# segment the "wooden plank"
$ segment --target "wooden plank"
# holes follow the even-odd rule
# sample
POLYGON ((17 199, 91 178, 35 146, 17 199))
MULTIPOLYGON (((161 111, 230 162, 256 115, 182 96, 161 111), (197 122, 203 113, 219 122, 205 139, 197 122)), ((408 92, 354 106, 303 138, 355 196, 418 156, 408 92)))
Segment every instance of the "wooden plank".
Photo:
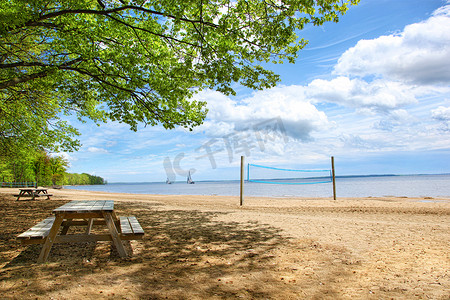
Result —
POLYGON ((53 210, 53 212, 57 213, 58 212, 77 212, 85 205, 86 201, 72 201, 70 202, 65 204, 53 210))
POLYGON ((101 212, 82 212, 78 213, 74 212, 69 212, 61 213, 63 212, 59 212, 54 215, 60 215, 62 214, 66 217, 64 218, 69 220, 76 219, 82 219, 99 218, 103 218, 103 216, 101 212))
POLYGON ((113 212, 114 210, 114 201, 112 200, 105 200, 105 202, 103 208, 104 211, 108 211, 113 212))
POLYGON ((61 235, 66 235, 70 227, 69 225, 62 225, 61 235))
POLYGON ((107 226, 109 230, 114 244, 118 252, 120 257, 126 257, 127 255, 126 249, 124 247, 121 240, 116 228, 113 218, 110 212, 104 212, 104 217, 106 221, 107 226))
POLYGON ((100 212, 105 211, 112 212, 114 208, 114 200, 98 200, 96 201, 74 201, 67 203, 64 205, 55 209, 54 211, 55 213, 62 212, 78 213, 91 212, 100 212))
POLYGON ((30 239, 35 238, 39 239, 40 238, 45 238, 49 233, 51 228, 51 224, 48 228, 44 228, 36 230, 30 230, 21 234, 22 235, 18 236, 18 239, 30 239))
POLYGON ((114 208, 114 201, 110 200, 102 200, 95 204, 95 209, 99 209, 97 210, 112 212, 114 208))
POLYGON ((20 241, 22 245, 40 244, 46 243, 45 242, 45 238, 39 238, 41 239, 34 238, 32 239, 21 239, 20 241))
POLYGON ((121 235, 121 240, 123 241, 128 240, 126 241, 131 240, 142 240, 144 236, 143 234, 136 235, 132 234, 133 235, 121 235))
POLYGON ((120 222, 121 232, 123 235, 132 234, 133 234, 133 231, 130 224, 128 217, 120 217, 120 222))
POLYGON ((136 218, 137 217, 132 216, 130 217, 128 217, 128 219, 132 228, 134 234, 144 234, 144 230, 143 229, 136 218))
MULTIPOLYGON (((69 220, 65 220, 62 224, 62 226, 87 226, 89 221, 83 220, 67 219, 69 220)), ((93 225, 106 225, 106 224, 105 220, 101 219, 94 219, 93 221, 93 225)))
POLYGON ((93 220, 92 218, 88 220, 88 222, 86 230, 86 234, 89 235, 91 232, 94 220, 94 218, 93 220))
POLYGON ((127 240, 142 239, 143 235, 144 235, 144 231, 135 216, 130 216, 128 217, 120 217, 120 226, 122 233, 121 235, 122 239, 127 240))
POLYGON ((53 210, 54 213, 60 212, 64 212, 65 208, 67 207, 69 203, 67 203, 53 210))
POLYGON ((72 204, 73 205, 69 205, 68 209, 66 209, 66 212, 74 212, 79 213, 88 212, 92 212, 93 210, 92 208, 94 203, 98 201, 78 201, 76 202, 71 202, 72 204))
POLYGON ((88 242, 107 241, 111 241, 113 240, 110 234, 80 234, 76 235, 62 235, 56 236, 54 243, 81 243, 88 242))
POLYGON ((49 233, 55 219, 53 216, 45 219, 17 237, 19 239, 41 238, 45 238, 49 233))

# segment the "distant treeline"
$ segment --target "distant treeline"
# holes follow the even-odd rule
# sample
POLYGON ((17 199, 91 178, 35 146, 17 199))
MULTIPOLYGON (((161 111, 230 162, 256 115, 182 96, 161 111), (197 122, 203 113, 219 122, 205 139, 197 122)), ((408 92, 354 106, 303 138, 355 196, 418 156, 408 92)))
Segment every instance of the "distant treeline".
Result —
POLYGON ((66 176, 66 185, 99 185, 106 184, 106 182, 102 177, 98 176, 91 175, 86 173, 79 174, 75 173, 67 173, 66 176))
POLYGON ((0 155, 0 182, 37 182, 38 186, 74 185, 83 185, 106 184, 106 182, 102 177, 90 175, 85 173, 79 174, 75 174, 67 173, 68 161, 62 157, 58 156, 51 156, 44 151, 31 152, 23 150, 23 151, 16 153, 14 157, 0 155))

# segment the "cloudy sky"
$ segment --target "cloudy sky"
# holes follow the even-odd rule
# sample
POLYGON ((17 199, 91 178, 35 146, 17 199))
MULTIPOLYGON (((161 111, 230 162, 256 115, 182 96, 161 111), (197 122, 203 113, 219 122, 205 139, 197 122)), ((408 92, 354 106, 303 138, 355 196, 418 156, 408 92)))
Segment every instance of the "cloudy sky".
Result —
POLYGON ((82 124, 71 121, 81 132, 82 147, 79 152, 66 154, 70 162, 70 172, 96 174, 111 182, 139 182, 164 181, 168 177, 182 181, 188 170, 192 171, 194 180, 239 179, 240 156, 244 155, 247 162, 285 168, 330 168, 330 156, 335 156, 337 175, 450 173, 450 1, 438 0, 362 0, 359 5, 351 8, 339 23, 307 28, 300 34, 310 42, 300 54, 295 65, 291 64, 268 66, 281 76, 281 83, 273 89, 262 91, 253 91, 236 86, 237 97, 228 97, 214 91, 202 91, 196 99, 208 101, 209 113, 206 122, 191 133, 183 129, 167 131, 160 127, 141 127, 138 132, 131 132, 126 125, 115 123, 102 124, 99 128, 90 123, 82 124))

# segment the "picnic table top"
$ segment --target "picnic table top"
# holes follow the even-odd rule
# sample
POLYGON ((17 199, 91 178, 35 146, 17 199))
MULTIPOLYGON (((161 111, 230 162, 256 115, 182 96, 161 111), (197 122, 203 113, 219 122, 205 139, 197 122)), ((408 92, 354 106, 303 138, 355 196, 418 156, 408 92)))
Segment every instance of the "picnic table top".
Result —
POLYGON ((64 205, 53 210, 54 213, 89 213, 108 212, 112 212, 114 209, 114 200, 97 200, 95 201, 72 201, 64 205))

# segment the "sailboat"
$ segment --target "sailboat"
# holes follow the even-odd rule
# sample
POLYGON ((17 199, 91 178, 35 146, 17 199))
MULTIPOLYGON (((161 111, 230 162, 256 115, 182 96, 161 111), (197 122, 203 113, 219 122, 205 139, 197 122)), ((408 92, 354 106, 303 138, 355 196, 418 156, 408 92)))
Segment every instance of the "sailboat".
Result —
POLYGON ((189 171, 187 179, 187 184, 193 184, 196 183, 192 180, 190 171, 189 171))
POLYGON ((167 176, 166 184, 172 184, 172 183, 168 177, 167 176))

